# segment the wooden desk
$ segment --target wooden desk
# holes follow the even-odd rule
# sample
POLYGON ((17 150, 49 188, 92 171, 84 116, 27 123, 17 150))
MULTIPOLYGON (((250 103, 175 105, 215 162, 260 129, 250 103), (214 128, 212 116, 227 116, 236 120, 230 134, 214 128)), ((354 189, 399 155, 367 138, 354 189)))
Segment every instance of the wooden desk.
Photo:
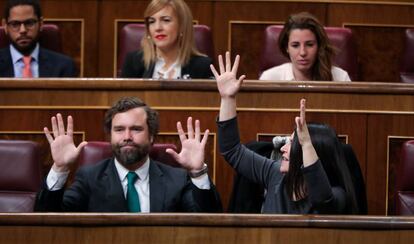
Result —
MULTIPOLYGON (((392 198, 387 189, 392 190, 395 165, 398 163, 398 151, 402 142, 408 139, 414 139, 414 85, 408 84, 355 82, 351 83, 307 83, 246 81, 238 98, 241 138, 243 142, 259 139, 265 140, 276 134, 290 134, 294 127, 294 117, 298 115, 299 99, 303 97, 307 99, 308 112, 307 117, 308 122, 322 122, 331 125, 346 141, 352 145, 358 157, 366 180, 369 210, 370 214, 383 215, 392 210, 392 198)), ((105 110, 115 101, 123 96, 138 96, 160 112, 160 134, 157 140, 175 142, 179 145, 175 124, 178 120, 183 121, 190 115, 201 120, 203 127, 211 130, 207 152, 207 158, 211 173, 226 206, 231 192, 233 171, 222 159, 218 152, 215 119, 218 113, 219 103, 219 95, 214 81, 162 81, 99 79, 66 79, 16 80, 0 79, 0 137, 14 139, 31 139, 41 143, 45 157, 45 171, 50 165, 51 160, 48 154, 48 145, 42 134, 42 128, 50 123, 50 116, 58 112, 74 115, 77 140, 106 140, 101 125, 105 110)))
POLYGON ((215 243, 238 244, 249 243, 284 243, 288 244, 299 243, 365 243, 386 244, 411 243, 414 237, 414 217, 391 217, 327 216, 299 215, 265 215, 191 214, 115 214, 111 213, 105 214, 92 213, 88 214, 70 213, 64 214, 50 213, 48 214, 0 214, 0 243, 7 243, 215 243))

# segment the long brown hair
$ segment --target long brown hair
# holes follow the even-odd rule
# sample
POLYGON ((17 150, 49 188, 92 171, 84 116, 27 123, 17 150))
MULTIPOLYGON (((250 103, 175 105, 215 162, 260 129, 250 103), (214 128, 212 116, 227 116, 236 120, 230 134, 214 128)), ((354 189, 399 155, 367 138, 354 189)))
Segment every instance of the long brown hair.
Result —
POLYGON ((149 31, 149 23, 148 18, 162 9, 167 6, 171 6, 177 15, 179 28, 178 39, 179 37, 179 52, 178 57, 180 65, 184 65, 188 63, 192 55, 205 56, 196 49, 194 38, 193 23, 193 19, 191 11, 186 3, 182 0, 152 0, 147 7, 144 13, 146 30, 145 29, 145 34, 141 41, 141 44, 144 55, 143 56, 145 67, 149 68, 150 64, 156 60, 156 48, 154 44, 151 39, 149 31))
POLYGON ((316 57, 315 62, 312 67, 312 80, 329 81, 333 81, 332 71, 331 73, 332 64, 332 60, 335 53, 334 47, 329 43, 329 40, 323 26, 322 26, 317 18, 311 14, 307 12, 300 12, 302 13, 293 14, 289 16, 285 24, 283 29, 280 33, 278 42, 280 51, 282 52, 284 56, 290 59, 289 54, 287 51, 289 39, 290 34, 292 30, 297 29, 307 29, 311 31, 315 36, 317 40, 318 48, 317 59, 316 57))

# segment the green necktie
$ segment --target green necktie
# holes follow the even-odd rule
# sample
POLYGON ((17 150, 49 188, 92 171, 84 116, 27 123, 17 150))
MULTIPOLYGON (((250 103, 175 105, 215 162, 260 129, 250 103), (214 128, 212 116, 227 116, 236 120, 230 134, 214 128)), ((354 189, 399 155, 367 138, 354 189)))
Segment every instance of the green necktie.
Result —
POLYGON ((128 172, 127 177, 128 182, 127 191, 127 199, 129 212, 141 212, 139 199, 138 194, 134 185, 137 179, 138 179, 138 175, 134 172, 128 172))

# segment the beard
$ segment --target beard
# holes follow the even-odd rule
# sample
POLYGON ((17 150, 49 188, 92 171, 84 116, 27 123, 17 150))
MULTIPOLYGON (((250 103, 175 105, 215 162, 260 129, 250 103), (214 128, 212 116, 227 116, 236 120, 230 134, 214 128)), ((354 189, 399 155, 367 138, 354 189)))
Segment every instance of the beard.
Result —
POLYGON ((35 48, 38 41, 38 38, 36 38, 32 39, 26 36, 22 36, 24 37, 19 37, 15 40, 13 40, 9 39, 14 48, 19 51, 19 52, 25 56, 26 56, 30 55, 35 48), (21 39, 29 39, 28 43, 24 45, 21 45, 17 42, 21 39))
POLYGON ((143 144, 138 144, 134 143, 131 141, 127 141, 119 144, 112 144, 112 150, 115 157, 122 165, 132 165, 142 161, 144 159, 148 156, 150 148, 150 144, 149 143, 143 144), (132 148, 127 149, 123 149, 121 148, 125 146, 132 146, 132 148))

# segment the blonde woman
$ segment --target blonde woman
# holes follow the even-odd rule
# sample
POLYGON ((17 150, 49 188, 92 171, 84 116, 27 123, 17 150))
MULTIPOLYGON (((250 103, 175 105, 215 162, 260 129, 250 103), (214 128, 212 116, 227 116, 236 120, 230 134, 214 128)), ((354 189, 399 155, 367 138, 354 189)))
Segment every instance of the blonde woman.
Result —
POLYGON ((129 53, 126 58, 123 66, 121 76, 127 78, 143 78, 166 79, 199 79, 213 77, 209 66, 212 62, 210 58, 202 54, 196 49, 194 39, 192 14, 186 3, 182 0, 152 0, 144 12, 146 29, 144 38, 141 41, 142 50, 129 53))

